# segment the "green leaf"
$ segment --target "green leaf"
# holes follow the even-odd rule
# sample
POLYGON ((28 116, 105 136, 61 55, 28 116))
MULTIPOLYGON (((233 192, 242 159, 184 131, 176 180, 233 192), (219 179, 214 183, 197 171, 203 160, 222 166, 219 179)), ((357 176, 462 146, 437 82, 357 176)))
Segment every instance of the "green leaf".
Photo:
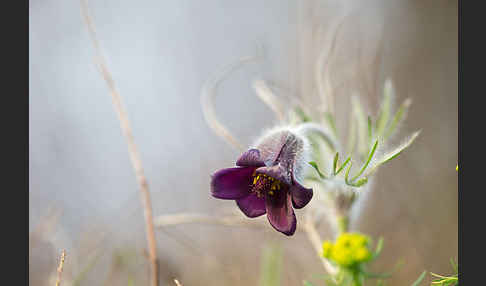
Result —
POLYGON ((304 279, 303 284, 305 286, 312 286, 314 285, 309 282, 305 280, 304 279))
POLYGON ((366 177, 359 179, 357 182, 352 184, 354 187, 360 187, 367 183, 368 182, 368 178, 366 177))
POLYGON ((333 174, 336 175, 337 164, 339 155, 338 151, 335 155, 333 163, 333 174))
POLYGON ((336 174, 336 175, 340 173, 348 163, 350 161, 351 157, 349 155, 348 157, 345 161, 340 167, 337 171, 336 174))
POLYGON ((420 133, 420 131, 416 131, 418 132, 413 133, 405 142, 396 148, 391 151, 387 153, 378 160, 377 159, 377 163, 372 166, 370 170, 370 171, 365 175, 369 177, 379 166, 395 158, 399 155, 400 155, 402 151, 409 147, 414 141, 420 133))
POLYGON ((323 179, 327 179, 327 178, 319 169, 316 162, 312 161, 310 162, 308 162, 317 172, 320 178, 323 179))
POLYGON ((358 174, 354 176, 351 180, 352 182, 358 178, 364 171, 367 167, 371 160, 376 150, 378 142, 378 140, 376 140, 374 146, 373 146, 371 151, 366 162, 361 169, 358 174))
POLYGON ((427 271, 423 271, 421 275, 418 278, 412 285, 412 286, 416 286, 420 285, 421 281, 422 282, 426 275, 427 271))
POLYGON ((401 105, 396 113, 393 118, 389 126, 384 135, 385 140, 386 139, 391 136, 396 129, 400 122, 404 119, 409 107, 410 106, 412 102, 410 98, 407 98, 401 105))
POLYGON ((346 171, 345 176, 345 180, 346 184, 348 184, 349 186, 350 182, 348 180, 349 173, 352 166, 352 162, 350 162, 348 169, 346 171))
POLYGON ((383 237, 380 237, 377 243, 376 248, 373 255, 373 260, 377 258, 381 253, 383 248, 384 241, 383 237))

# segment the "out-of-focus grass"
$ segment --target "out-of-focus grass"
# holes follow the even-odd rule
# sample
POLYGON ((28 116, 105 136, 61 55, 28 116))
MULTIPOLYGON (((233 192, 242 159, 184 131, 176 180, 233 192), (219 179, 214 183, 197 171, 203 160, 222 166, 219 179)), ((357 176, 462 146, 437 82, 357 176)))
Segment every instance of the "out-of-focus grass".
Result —
POLYGON ((281 247, 277 245, 267 245, 263 250, 261 261, 260 286, 276 286, 280 285, 280 282, 282 270, 282 257, 283 255, 281 247))

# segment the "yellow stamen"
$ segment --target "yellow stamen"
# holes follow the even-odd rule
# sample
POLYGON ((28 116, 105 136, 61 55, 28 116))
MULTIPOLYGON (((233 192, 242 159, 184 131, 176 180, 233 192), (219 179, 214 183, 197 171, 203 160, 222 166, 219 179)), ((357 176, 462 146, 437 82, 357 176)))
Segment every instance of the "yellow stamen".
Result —
POLYGON ((271 190, 267 193, 269 193, 269 195, 273 195, 275 193, 271 190))

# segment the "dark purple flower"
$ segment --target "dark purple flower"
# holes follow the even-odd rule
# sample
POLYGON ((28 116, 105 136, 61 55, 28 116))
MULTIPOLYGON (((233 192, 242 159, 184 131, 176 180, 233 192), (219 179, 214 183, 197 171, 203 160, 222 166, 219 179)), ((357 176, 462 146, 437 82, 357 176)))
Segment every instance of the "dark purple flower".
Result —
POLYGON ((264 138, 257 147, 244 152, 235 163, 237 167, 222 169, 212 174, 211 191, 213 196, 220 199, 235 200, 241 211, 250 218, 258 217, 266 213, 270 224, 278 231, 290 236, 294 234, 296 227, 296 219, 293 208, 301 209, 311 200, 314 190, 303 187, 296 179, 303 169, 302 163, 305 159, 304 152, 306 148, 304 139, 289 131, 285 130, 276 132, 264 138))

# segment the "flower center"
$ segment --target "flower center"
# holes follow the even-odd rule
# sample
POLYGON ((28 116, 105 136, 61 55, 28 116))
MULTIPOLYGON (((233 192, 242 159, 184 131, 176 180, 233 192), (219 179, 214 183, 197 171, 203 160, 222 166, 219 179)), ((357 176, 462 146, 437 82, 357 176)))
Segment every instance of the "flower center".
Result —
POLYGON ((278 191, 282 188, 282 184, 279 180, 269 176, 265 174, 257 174, 254 172, 253 176, 253 180, 251 186, 251 192, 255 192, 257 195, 257 197, 262 197, 265 193, 266 192, 270 195, 274 195, 276 191, 278 191))

